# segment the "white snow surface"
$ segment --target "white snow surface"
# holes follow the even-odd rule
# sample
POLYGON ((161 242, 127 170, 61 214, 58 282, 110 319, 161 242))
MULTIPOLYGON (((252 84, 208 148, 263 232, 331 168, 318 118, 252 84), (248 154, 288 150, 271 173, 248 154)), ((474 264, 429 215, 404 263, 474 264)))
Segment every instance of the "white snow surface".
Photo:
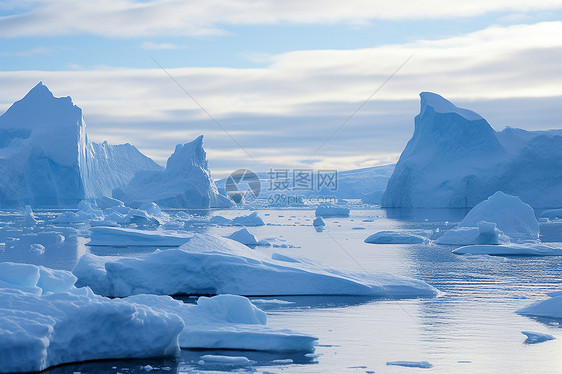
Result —
POLYGON ((429 243, 429 239, 425 236, 408 233, 404 232, 394 231, 382 231, 371 235, 364 240, 365 243, 380 244, 408 244, 429 243))
POLYGON ((420 112, 415 118, 415 128, 412 137, 403 151, 381 200, 384 207, 408 208, 442 208, 473 207, 498 190, 517 196, 535 208, 557 208, 562 206, 562 188, 559 171, 562 167, 562 137, 559 131, 529 131, 507 128, 497 133, 484 118, 471 111, 459 108, 439 95, 422 91, 420 112))
POLYGON ((81 109, 74 105, 70 97, 55 98, 48 88, 40 82, 22 99, 14 103, 0 118, 0 205, 4 207, 19 207, 28 204, 35 208, 44 207, 75 207, 82 199, 96 199, 106 195, 110 195, 112 190, 129 182, 136 172, 144 170, 160 170, 160 167, 130 144, 110 145, 106 142, 100 144, 89 141, 86 134, 86 128, 81 109))
POLYGON ((169 157, 165 170, 154 171, 139 173, 126 185, 114 190, 113 197, 123 201, 126 205, 134 207, 153 202, 165 208, 225 208, 233 206, 233 202, 225 196, 220 195, 209 170, 205 152, 203 148, 203 135, 189 143, 177 145, 173 154, 169 157))
POLYGON ((148 255, 136 258, 126 258, 104 257, 87 254, 81 257, 73 272, 78 278, 78 285, 91 287, 96 293, 108 296, 126 296, 145 293, 169 295, 180 294, 233 294, 251 296, 274 295, 358 295, 395 298, 416 297, 430 297, 436 295, 437 290, 423 281, 382 273, 369 275, 348 273, 320 266, 308 260, 293 258, 291 262, 274 260, 233 240, 210 234, 195 234, 192 239, 178 249, 158 250, 148 255))
POLYGON ((500 244, 512 241, 516 242, 525 241, 539 241, 539 224, 535 216, 533 208, 521 201, 517 196, 512 196, 497 190, 497 192, 474 207, 456 227, 446 232, 437 240, 437 244, 456 244, 460 245, 481 244, 500 244))

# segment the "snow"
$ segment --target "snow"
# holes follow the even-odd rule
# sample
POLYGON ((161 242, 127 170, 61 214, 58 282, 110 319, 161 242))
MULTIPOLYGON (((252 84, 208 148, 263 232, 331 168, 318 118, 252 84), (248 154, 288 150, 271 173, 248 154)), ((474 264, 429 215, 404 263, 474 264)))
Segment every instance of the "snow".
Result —
POLYGON ((556 294, 548 299, 541 301, 536 302, 523 308, 518 310, 517 313, 523 315, 530 316, 562 319, 562 294, 556 294))
POLYGON ((380 244, 408 244, 429 243, 429 239, 427 237, 404 232, 392 231, 382 231, 371 235, 365 239, 365 243, 380 244))
POLYGON ((407 208, 446 208, 473 207, 498 190, 517 196, 535 208, 556 208, 562 206, 562 188, 559 182, 559 175, 556 171, 562 169, 562 138, 556 130, 531 132, 509 128, 497 133, 484 118, 471 111, 459 108, 440 96, 432 93, 422 92, 420 114, 415 117, 415 128, 412 137, 403 151, 390 179, 382 199, 382 205, 386 207, 407 208))
POLYGON ((315 211, 316 217, 348 217, 350 213, 349 209, 345 207, 336 206, 332 204, 324 203, 318 206, 315 211))
POLYGON ((485 255, 510 256, 562 256, 562 247, 559 247, 552 245, 536 243, 511 243, 513 244, 493 245, 474 245, 464 246, 453 250, 453 253, 458 254, 485 255))
POLYGON ((259 243, 255 236, 249 232, 246 228, 244 228, 235 232, 228 236, 228 238, 236 241, 243 244, 248 245, 258 245, 259 243))
POLYGON ((222 208, 233 206, 232 201, 219 193, 209 170, 205 152, 203 148, 203 135, 189 143, 177 145, 173 154, 169 157, 165 170, 137 173, 133 179, 126 185, 114 190, 113 197, 123 201, 129 206, 139 206, 143 204, 154 202, 159 205, 166 208, 198 208, 207 209, 211 207, 222 208))
POLYGON ((385 364, 388 366, 398 366, 416 368, 431 368, 434 366, 433 365, 426 361, 390 361, 385 364))
POLYGON ((0 134, 2 138, 0 149, 0 204, 4 207, 19 207, 28 204, 34 207, 75 207, 81 200, 99 198, 105 195, 110 195, 112 190, 128 182, 136 172, 144 170, 158 170, 162 168, 138 151, 134 146, 127 144, 114 146, 107 143, 100 144, 89 141, 86 134, 86 128, 81 109, 74 105, 70 97, 55 98, 46 86, 40 82, 22 99, 14 103, 0 118, 0 134))
POLYGON ((549 334, 527 331, 521 331, 521 333, 527 337, 525 341, 523 342, 526 344, 535 344, 555 339, 555 337, 549 334))
POLYGON ((460 245, 479 244, 495 244, 525 241, 539 241, 539 224, 535 216, 533 208, 523 202, 516 196, 512 196, 499 191, 487 199, 476 205, 456 227, 448 231, 437 240, 437 244, 456 244, 460 245))
POLYGON ((231 222, 232 225, 237 226, 261 226, 265 225, 264 221, 258 216, 258 213, 259 212, 255 211, 250 214, 245 216, 239 216, 234 218, 231 222))
POLYGON ((114 227, 91 227, 91 240, 87 244, 90 246, 112 246, 116 247, 135 246, 178 247, 188 241, 194 234, 160 229, 151 231, 128 228, 114 227))
POLYGON ((126 258, 104 257, 87 254, 81 257, 73 272, 78 278, 78 285, 91 287, 96 293, 108 296, 126 296, 143 293, 171 295, 178 294, 233 294, 250 296, 271 295, 358 295, 395 298, 414 297, 428 297, 436 295, 436 290, 424 282, 410 278, 394 276, 386 273, 370 274, 354 274, 323 267, 312 262, 294 258, 292 262, 274 260, 233 240, 209 234, 194 234, 193 238, 179 248, 159 251, 137 258, 126 258))

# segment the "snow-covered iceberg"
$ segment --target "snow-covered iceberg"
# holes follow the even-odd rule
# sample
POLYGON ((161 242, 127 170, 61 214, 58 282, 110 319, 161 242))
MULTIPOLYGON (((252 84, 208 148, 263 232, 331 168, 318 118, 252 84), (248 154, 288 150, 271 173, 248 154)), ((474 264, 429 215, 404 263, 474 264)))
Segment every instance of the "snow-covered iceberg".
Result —
POLYGON ((55 98, 48 88, 40 82, 22 99, 14 103, 0 118, 0 206, 4 208, 11 207, 20 207, 26 204, 35 207, 74 207, 83 199, 97 199, 106 195, 111 195, 112 190, 128 183, 138 171, 161 171, 161 167, 145 156, 130 144, 111 145, 106 142, 100 144, 89 141, 86 134, 86 128, 81 109, 73 103, 70 97, 55 98))
POLYGON ((114 190, 113 197, 123 201, 130 206, 138 206, 144 203, 154 202, 165 208, 201 208, 206 209, 211 207, 224 208, 232 206, 233 202, 225 196, 219 194, 218 190, 212 178, 209 170, 205 152, 203 148, 203 135, 191 142, 184 144, 178 144, 173 154, 169 157, 165 170, 151 171, 139 173, 126 185, 114 190))
POLYGON ((540 317, 562 319, 562 294, 559 292, 551 294, 554 295, 548 299, 536 302, 523 308, 518 310, 517 313, 523 315, 536 317, 540 317))
POLYGON ((348 217, 350 213, 349 208, 335 205, 327 203, 322 203, 316 208, 315 213, 316 217, 348 217))
POLYGON ((524 130, 509 128, 497 133, 487 121, 475 112, 457 107, 439 95, 428 92, 421 92, 421 112, 416 116, 414 133, 400 157, 382 199, 382 206, 387 207, 472 207, 499 190, 517 196, 535 208, 562 207, 562 185, 559 180, 562 167, 562 132, 558 130, 529 132, 524 130))
POLYGON ((517 242, 524 241, 539 241, 539 224, 535 216, 533 208, 523 202, 516 196, 512 196, 499 191, 487 199, 476 205, 456 227, 445 232, 436 242, 440 244, 455 244, 460 245, 483 244, 503 244, 513 241, 517 242))
POLYGON ((157 251, 142 257, 130 258, 103 257, 88 254, 81 257, 73 272, 78 278, 78 285, 91 287, 96 293, 108 296, 126 296, 144 293, 169 295, 180 294, 233 294, 249 296, 270 295, 359 295, 393 298, 434 296, 438 291, 423 281, 383 273, 377 274, 353 274, 319 266, 309 261, 279 257, 269 258, 259 252, 230 239, 208 234, 195 234, 191 240, 177 249, 157 251))

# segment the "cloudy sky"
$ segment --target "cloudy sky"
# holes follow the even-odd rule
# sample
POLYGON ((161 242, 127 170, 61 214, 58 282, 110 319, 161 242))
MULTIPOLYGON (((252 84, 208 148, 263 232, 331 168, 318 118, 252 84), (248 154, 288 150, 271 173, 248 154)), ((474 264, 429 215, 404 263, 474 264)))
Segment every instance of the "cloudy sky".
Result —
POLYGON ((139 1, 125 0, 3 0, 0 4, 0 114, 41 80, 58 96, 70 96, 84 111, 90 139, 115 143, 130 142, 162 164, 177 144, 187 142, 204 133, 209 162, 215 178, 242 167, 260 170, 283 167, 335 168, 343 170, 395 162, 413 130, 413 118, 419 110, 419 92, 433 91, 484 116, 497 131, 507 126, 535 129, 562 128, 562 0, 504 0, 453 1, 449 0, 331 0, 321 1, 299 0, 196 0, 190 1, 168 0, 139 1))

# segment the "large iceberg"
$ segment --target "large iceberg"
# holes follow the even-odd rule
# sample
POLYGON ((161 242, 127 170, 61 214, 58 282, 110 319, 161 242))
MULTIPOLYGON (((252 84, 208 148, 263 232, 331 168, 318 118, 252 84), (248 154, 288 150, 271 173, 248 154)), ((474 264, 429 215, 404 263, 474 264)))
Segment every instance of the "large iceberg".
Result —
POLYGON ((88 254, 82 256, 73 271, 78 278, 77 285, 90 287, 98 294, 121 297, 145 293, 168 295, 187 294, 203 295, 232 294, 249 296, 272 295, 356 295, 393 298, 418 297, 430 297, 436 294, 436 289, 422 281, 383 273, 377 274, 353 274, 319 266, 307 260, 292 258, 275 254, 270 258, 242 244, 230 239, 208 234, 195 234, 192 238, 178 249, 158 250, 142 257, 130 258, 105 257, 88 254))
POLYGON ((201 208, 206 209, 211 207, 224 208, 232 206, 233 202, 228 198, 220 194, 212 178, 209 170, 205 152, 203 148, 203 135, 191 142, 184 144, 178 144, 173 154, 169 157, 165 170, 139 172, 128 184, 113 191, 113 197, 123 201, 130 206, 138 206, 144 203, 154 202, 165 208, 201 208))
POLYGON ((26 204, 36 207, 75 207, 81 200, 88 199, 92 200, 111 194, 112 190, 129 182, 138 171, 156 171, 162 168, 129 144, 111 145, 106 142, 100 144, 89 141, 86 134, 86 128, 81 109, 73 103, 70 97, 55 98, 48 88, 40 82, 22 99, 14 103, 0 118, 0 207, 21 207, 26 204))
POLYGON ((512 196, 499 191, 474 207, 456 227, 447 231, 437 240, 437 244, 454 244, 461 245, 484 244, 504 244, 509 242, 534 241, 539 241, 539 224, 535 216, 533 208, 523 202, 516 196, 512 196))
POLYGON ((487 121, 475 112, 457 107, 439 95, 428 92, 421 92, 421 112, 416 116, 414 133, 400 157, 382 199, 383 207, 472 207, 499 190, 517 196, 535 208, 562 207, 562 185, 561 180, 562 160, 562 134, 559 130, 531 132, 519 129, 507 128, 497 133, 487 121))

